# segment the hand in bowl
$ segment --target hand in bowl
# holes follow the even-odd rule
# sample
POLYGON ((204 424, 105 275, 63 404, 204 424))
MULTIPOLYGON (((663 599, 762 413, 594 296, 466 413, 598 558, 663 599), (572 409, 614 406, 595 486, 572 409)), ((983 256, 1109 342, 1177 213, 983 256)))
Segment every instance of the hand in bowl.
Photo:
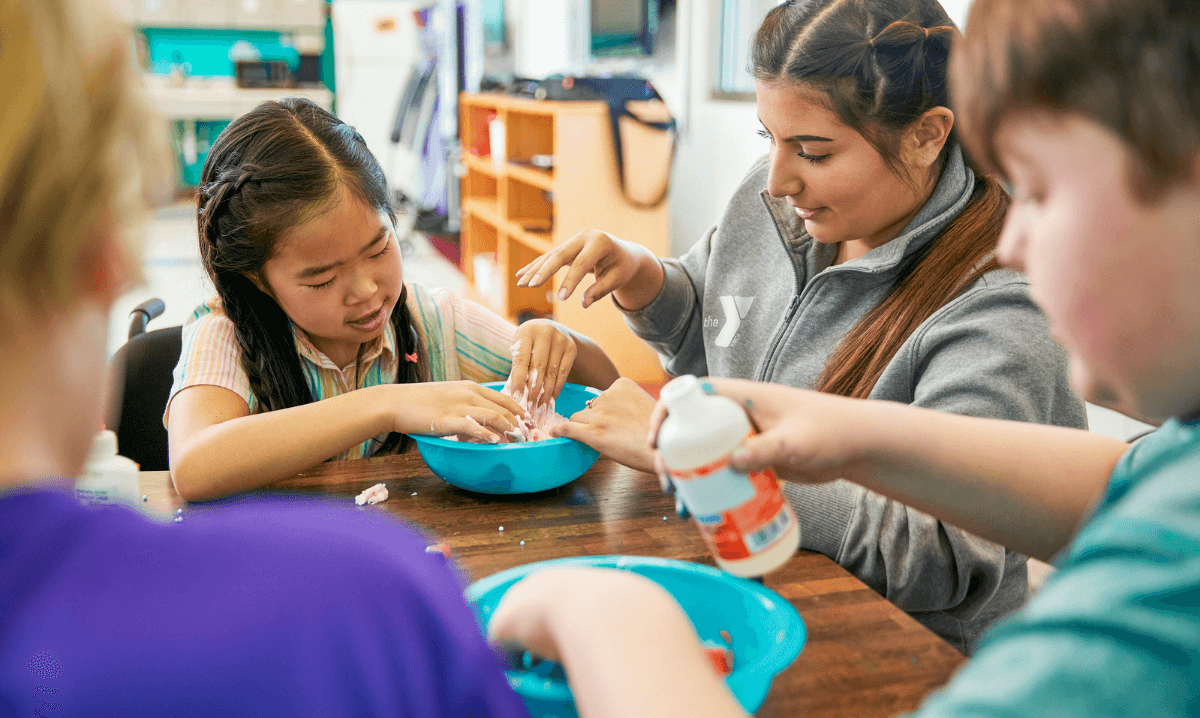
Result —
POLYGON ((523 410, 516 401, 496 390, 468 381, 385 385, 389 391, 399 395, 394 401, 393 431, 405 433, 441 436, 454 435, 474 441, 493 442, 505 441, 504 434, 516 429, 523 410))
POLYGON ((603 455, 633 469, 648 472, 654 472, 653 453, 646 441, 650 417, 655 405, 655 399, 631 379, 619 378, 599 396, 589 401, 587 407, 571 415, 568 421, 551 427, 551 436, 575 439, 595 449, 603 455))
POLYGON ((575 340, 566 329, 556 322, 545 319, 535 319, 522 323, 517 329, 516 337, 512 346, 512 368, 506 388, 516 398, 526 397, 530 409, 540 405, 546 405, 558 396, 567 381, 575 362, 578 351, 575 340))

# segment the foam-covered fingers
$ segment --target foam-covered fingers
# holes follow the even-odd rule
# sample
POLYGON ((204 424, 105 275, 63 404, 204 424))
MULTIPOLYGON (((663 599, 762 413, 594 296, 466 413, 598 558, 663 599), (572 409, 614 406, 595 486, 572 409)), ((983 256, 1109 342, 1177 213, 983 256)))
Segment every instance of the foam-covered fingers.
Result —
POLYGON ((529 363, 529 375, 527 380, 529 401, 530 407, 544 401, 544 383, 552 346, 552 342, 546 340, 535 342, 531 349, 531 355, 529 363))
POLYGON ((492 443, 499 443, 505 441, 504 436, 488 426, 489 419, 485 416, 483 411, 476 411, 461 417, 451 417, 431 424, 431 433, 440 436, 455 436, 461 441, 492 443))
POLYGON ((519 417, 524 414, 524 409, 518 402, 511 397, 501 392, 485 387, 480 386, 481 394, 480 404, 486 411, 495 412, 510 424, 501 430, 508 430, 515 429, 520 423, 519 417))
POLYGON ((509 388, 514 393, 525 388, 528 377, 533 348, 533 342, 528 338, 523 337, 516 340, 512 348, 513 361, 508 383, 509 388))
POLYGON ((557 360, 547 367, 546 385, 552 389, 549 398, 557 398, 567 382, 578 352, 577 348, 573 340, 568 337, 562 337, 563 341, 562 351, 557 360))
POLYGON ((497 411, 481 410, 475 413, 474 419, 487 434, 496 438, 496 442, 492 443, 507 441, 505 437, 506 432, 513 432, 517 427, 517 422, 505 411, 497 411))

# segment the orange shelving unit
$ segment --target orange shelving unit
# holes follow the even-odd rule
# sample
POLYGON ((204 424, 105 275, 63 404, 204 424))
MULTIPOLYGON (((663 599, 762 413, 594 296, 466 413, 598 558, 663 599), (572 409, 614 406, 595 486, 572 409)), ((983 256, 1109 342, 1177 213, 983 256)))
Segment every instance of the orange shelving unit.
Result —
MULTIPOLYGON (((463 270, 476 289, 489 288, 476 294, 500 314, 515 322, 524 313, 548 316, 596 340, 614 360, 623 375, 646 385, 661 382, 665 376, 655 352, 634 335, 609 297, 585 310, 580 305, 581 290, 591 283, 590 276, 567 302, 550 301, 562 274, 554 279, 553 288, 517 288, 515 272, 538 256, 571 239, 582 229, 594 228, 643 245, 659 256, 666 256, 668 245, 668 202, 649 208, 632 203, 621 192, 606 103, 541 101, 488 93, 460 95, 460 127, 463 149, 461 189, 463 270), (473 257, 481 254, 496 262, 499 276, 475 280, 473 257), (493 120, 503 125, 504 148, 492 148, 490 127, 493 120), (551 167, 535 166, 534 158, 551 160, 551 167)), ((669 171, 669 137, 631 122, 621 125, 626 185, 632 196, 653 199, 669 171)), ((659 102, 630 103, 639 116, 649 119, 665 118, 667 109, 659 102)))

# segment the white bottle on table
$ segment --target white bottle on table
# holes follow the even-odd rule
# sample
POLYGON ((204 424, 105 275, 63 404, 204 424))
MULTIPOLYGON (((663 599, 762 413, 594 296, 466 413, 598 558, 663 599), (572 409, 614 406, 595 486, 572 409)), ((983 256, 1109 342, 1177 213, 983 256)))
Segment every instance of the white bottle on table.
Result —
POLYGON ((139 467, 137 463, 118 454, 116 434, 110 430, 102 430, 94 438, 92 448, 83 472, 75 482, 75 494, 80 501, 89 504, 124 504, 135 506, 140 505, 139 478, 139 467))
POLYGON ((800 537, 799 525, 789 505, 780 492, 777 478, 770 468, 746 475, 728 467, 728 454, 755 431, 742 407, 727 397, 706 394, 696 376, 684 375, 666 384, 659 395, 670 411, 658 433, 658 448, 679 496, 697 524, 718 566, 735 575, 746 577, 761 576, 783 565, 798 548, 800 537))

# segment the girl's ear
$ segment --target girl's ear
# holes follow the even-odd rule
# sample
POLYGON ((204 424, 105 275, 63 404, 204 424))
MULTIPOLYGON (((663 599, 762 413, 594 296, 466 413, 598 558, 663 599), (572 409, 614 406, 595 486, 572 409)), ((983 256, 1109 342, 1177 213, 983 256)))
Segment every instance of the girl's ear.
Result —
POLYGON ((914 168, 927 169, 935 163, 950 135, 955 119, 953 112, 946 107, 938 106, 926 111, 910 126, 905 138, 908 159, 914 168))

